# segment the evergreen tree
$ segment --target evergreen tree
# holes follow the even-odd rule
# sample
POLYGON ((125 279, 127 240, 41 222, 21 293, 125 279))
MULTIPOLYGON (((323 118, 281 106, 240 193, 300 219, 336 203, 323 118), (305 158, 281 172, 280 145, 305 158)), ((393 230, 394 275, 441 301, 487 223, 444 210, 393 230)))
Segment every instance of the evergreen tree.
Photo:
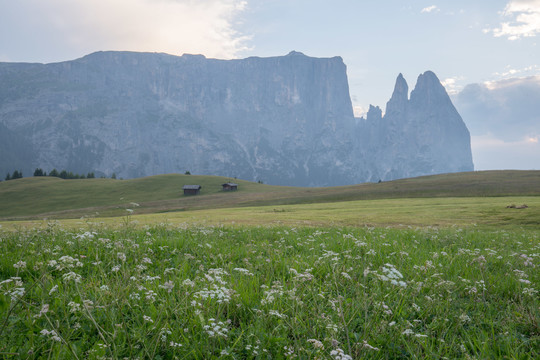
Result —
POLYGON ((34 177, 41 176, 46 176, 42 169, 40 168, 36 168, 33 175, 34 177))
POLYGON ((17 170, 15 170, 12 175, 11 178, 12 179, 18 179, 23 177, 22 171, 20 172, 17 170))
POLYGON ((11 180, 11 176, 9 172, 8 172, 5 178, 6 182, 7 181, 11 180))
POLYGON ((89 179, 91 178, 95 178, 95 176, 94 172, 91 172, 87 174, 87 178, 89 179))
POLYGON ((54 170, 50 171, 49 176, 54 177, 59 177, 59 174, 57 170, 56 169, 52 169, 54 170))
POLYGON ((68 174, 66 170, 62 170, 59 175, 59 177, 63 179, 67 179, 68 178, 68 174))
POLYGON ((111 179, 116 179, 117 177, 116 178, 116 173, 114 173, 111 175, 111 179))

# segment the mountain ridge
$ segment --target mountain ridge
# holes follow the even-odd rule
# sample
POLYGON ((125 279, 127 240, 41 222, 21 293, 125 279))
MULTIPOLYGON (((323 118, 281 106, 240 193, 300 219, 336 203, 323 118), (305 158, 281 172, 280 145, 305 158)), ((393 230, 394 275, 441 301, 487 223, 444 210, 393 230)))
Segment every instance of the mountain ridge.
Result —
MULTIPOLYGON (((67 169, 83 173, 91 171, 108 176, 112 174, 128 178, 164 173, 188 171, 199 174, 214 174, 281 185, 316 186, 340 185, 446 172, 473 170, 469 134, 463 132, 459 151, 452 146, 443 151, 451 166, 435 166, 440 150, 406 146, 408 141, 420 141, 411 130, 402 127, 412 122, 406 112, 416 109, 416 118, 423 118, 433 131, 439 131, 448 120, 458 127, 464 124, 452 105, 440 99, 436 105, 445 108, 433 118, 411 105, 406 82, 400 73, 395 87, 400 86, 401 115, 387 111, 381 122, 354 119, 345 66, 342 57, 314 58, 294 51, 285 56, 228 60, 208 59, 202 55, 173 56, 165 54, 105 51, 93 53, 75 60, 49 64, 0 63, 0 125, 29 144, 32 162, 24 171, 27 175, 34 167, 67 169), (442 120, 444 110, 450 118, 442 120), (408 120, 400 122, 400 115, 408 120)), ((13 171, 13 164, 0 161, 0 171, 13 171)), ((447 93, 436 93, 437 100, 447 93)))

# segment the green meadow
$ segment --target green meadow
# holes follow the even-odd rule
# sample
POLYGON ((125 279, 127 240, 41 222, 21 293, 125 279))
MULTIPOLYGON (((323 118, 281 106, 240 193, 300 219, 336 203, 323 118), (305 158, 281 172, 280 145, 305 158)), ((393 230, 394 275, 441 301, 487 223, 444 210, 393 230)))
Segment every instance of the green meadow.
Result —
POLYGON ((334 359, 537 359, 540 347, 540 171, 510 172, 503 171, 440 175, 373 184, 328 188, 299 188, 272 186, 219 177, 165 175, 133 180, 31 178, 0 182, 0 359, 334 359), (202 195, 185 197, 180 192, 183 184, 202 184, 202 195), (231 180, 239 184, 238 192, 222 193, 220 184, 231 180), (511 205, 528 205, 525 209, 507 208, 511 205))

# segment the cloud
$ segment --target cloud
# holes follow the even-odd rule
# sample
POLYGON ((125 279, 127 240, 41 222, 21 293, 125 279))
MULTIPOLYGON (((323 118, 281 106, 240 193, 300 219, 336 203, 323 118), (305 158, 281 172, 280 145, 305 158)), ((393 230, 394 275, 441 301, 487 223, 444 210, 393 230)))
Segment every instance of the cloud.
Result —
POLYGON ((487 134, 480 136, 471 136, 471 147, 476 170, 509 169, 520 169, 525 170, 540 169, 540 150, 539 135, 525 137, 515 141, 506 141, 499 138, 492 134, 487 134))
POLYGON ((484 29, 485 34, 486 33, 492 32, 495 37, 506 37, 510 40, 516 40, 525 37, 535 37, 540 31, 540 0, 511 0, 502 12, 503 17, 511 18, 511 21, 502 22, 498 28, 492 29, 484 29))
POLYGON ((441 10, 435 5, 432 5, 427 7, 426 7, 421 10, 421 13, 426 13, 437 12, 441 10))
POLYGON ((463 88, 462 82, 465 78, 462 76, 455 76, 457 77, 453 77, 447 78, 442 80, 441 83, 445 88, 449 95, 454 95, 459 93, 463 88))
POLYGON ((191 53, 201 53, 209 57, 234 58, 241 51, 245 50, 249 38, 235 30, 239 16, 243 13, 247 6, 247 2, 243 0, 67 0, 18 0, 2 6, 3 10, 17 17, 17 21, 7 21, 0 25, 0 32, 9 31, 11 42, 21 42, 28 48, 41 48, 43 43, 47 44, 49 53, 65 53, 67 48, 72 52, 81 55, 98 50, 121 50, 163 52, 174 54, 191 53))
POLYGON ((540 76, 532 76, 523 78, 511 78, 479 84, 469 84, 458 94, 453 97, 453 102, 473 136, 485 136, 489 134, 505 142, 516 142, 525 139, 536 139, 540 133, 540 76))

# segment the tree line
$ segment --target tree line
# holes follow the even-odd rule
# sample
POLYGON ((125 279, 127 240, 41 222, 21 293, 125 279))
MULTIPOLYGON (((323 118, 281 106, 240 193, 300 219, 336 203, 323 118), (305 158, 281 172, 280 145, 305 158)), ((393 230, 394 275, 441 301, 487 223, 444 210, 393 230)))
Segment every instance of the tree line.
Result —
MULTIPOLYGON (((48 175, 44 170, 40 168, 36 168, 33 175, 34 177, 43 176, 58 177, 64 179, 88 179, 95 178, 94 172, 90 172, 86 174, 80 174, 74 173, 70 171, 64 170, 60 171, 60 172, 56 169, 51 170, 48 175)), ((16 170, 11 174, 8 172, 5 178, 6 181, 20 178, 24 177, 22 171, 16 170)), ((116 178, 116 174, 112 174, 112 178, 116 178)))

